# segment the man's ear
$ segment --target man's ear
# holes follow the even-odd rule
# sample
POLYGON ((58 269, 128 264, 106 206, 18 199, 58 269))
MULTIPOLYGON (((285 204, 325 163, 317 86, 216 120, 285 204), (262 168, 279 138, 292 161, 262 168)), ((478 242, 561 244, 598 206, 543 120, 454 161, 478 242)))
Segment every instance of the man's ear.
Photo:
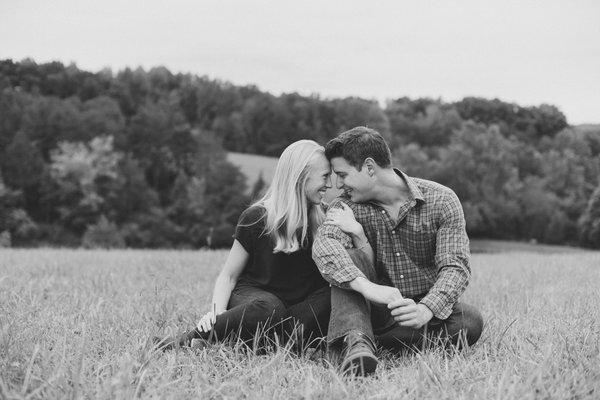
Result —
POLYGON ((366 158, 363 164, 363 168, 366 170, 367 174, 371 177, 374 175, 376 166, 377 165, 374 160, 371 157, 367 157, 369 158, 366 158))

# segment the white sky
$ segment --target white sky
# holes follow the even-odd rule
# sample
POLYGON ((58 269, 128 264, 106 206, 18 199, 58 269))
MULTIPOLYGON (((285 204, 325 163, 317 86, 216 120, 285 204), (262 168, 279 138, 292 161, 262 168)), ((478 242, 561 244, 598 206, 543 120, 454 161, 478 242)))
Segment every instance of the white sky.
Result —
POLYGON ((296 91, 303 94, 319 93, 323 98, 353 95, 381 100, 400 97, 439 97, 449 102, 470 95, 499 98, 524 105, 548 103, 558 106, 566 115, 571 124, 600 122, 600 0, 542 1, 403 1, 330 1, 174 0, 166 1, 0 0, 0 57, 16 60, 31 57, 38 62, 57 60, 67 63, 74 62, 82 69, 95 71, 107 66, 116 71, 126 66, 147 68, 163 64, 173 72, 190 72, 242 84, 254 84, 275 94, 296 91))

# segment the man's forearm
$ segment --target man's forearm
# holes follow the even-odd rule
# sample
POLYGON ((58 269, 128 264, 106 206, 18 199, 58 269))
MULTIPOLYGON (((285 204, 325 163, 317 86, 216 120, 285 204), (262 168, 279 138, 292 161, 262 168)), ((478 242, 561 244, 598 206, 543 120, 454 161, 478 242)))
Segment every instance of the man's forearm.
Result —
POLYGON ((349 287, 362 295, 368 300, 375 303, 388 305, 392 301, 402 297, 400 291, 394 287, 376 284, 363 277, 357 277, 348 283, 349 287))
POLYGON ((426 296, 420 302, 427 306, 438 319, 445 319, 450 315, 452 308, 460 296, 466 289, 469 279, 470 274, 465 269, 458 266, 446 266, 441 271, 434 285, 426 296))
POLYGON ((363 277, 358 277, 349 282, 349 285, 351 289, 360 293, 364 296, 366 291, 369 284, 373 284, 369 280, 363 277))

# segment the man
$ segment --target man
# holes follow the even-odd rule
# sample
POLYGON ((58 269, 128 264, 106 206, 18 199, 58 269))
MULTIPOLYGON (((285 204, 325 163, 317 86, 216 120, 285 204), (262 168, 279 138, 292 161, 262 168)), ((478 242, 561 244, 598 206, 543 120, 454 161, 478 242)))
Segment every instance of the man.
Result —
POLYGON ((378 361, 375 355, 375 338, 382 347, 398 351, 404 349, 421 347, 428 338, 441 338, 440 342, 451 343, 458 347, 474 344, 480 336, 483 324, 481 315, 475 308, 458 301, 470 278, 469 256, 469 242, 465 229, 464 215, 458 198, 452 190, 434 182, 410 177, 392 166, 389 147, 379 133, 369 128, 357 127, 341 134, 326 145, 326 154, 337 177, 337 187, 344 190, 343 195, 333 203, 328 212, 328 218, 334 219, 344 203, 351 208, 357 221, 362 225, 370 246, 361 246, 361 250, 353 249, 352 239, 333 224, 322 224, 313 245, 313 257, 322 274, 332 285, 332 310, 328 336, 329 343, 334 348, 339 344, 343 344, 341 368, 344 372, 364 375, 374 372, 378 361))

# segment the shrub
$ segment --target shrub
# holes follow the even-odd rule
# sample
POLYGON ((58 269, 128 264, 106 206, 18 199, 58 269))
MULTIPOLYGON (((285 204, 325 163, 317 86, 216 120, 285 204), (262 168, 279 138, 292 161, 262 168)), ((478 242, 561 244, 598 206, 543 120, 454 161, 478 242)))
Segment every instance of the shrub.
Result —
POLYGON ((107 220, 106 216, 101 216, 99 220, 96 224, 88 226, 82 240, 82 246, 86 248, 125 248, 125 240, 114 223, 107 220))
POLYGON ((594 248, 600 248, 600 186, 599 184, 590 198, 586 209, 579 221, 580 242, 584 246, 594 248))
POLYGON ((11 235, 9 231, 3 231, 1 232, 0 233, 0 248, 10 248, 11 246, 11 235))

